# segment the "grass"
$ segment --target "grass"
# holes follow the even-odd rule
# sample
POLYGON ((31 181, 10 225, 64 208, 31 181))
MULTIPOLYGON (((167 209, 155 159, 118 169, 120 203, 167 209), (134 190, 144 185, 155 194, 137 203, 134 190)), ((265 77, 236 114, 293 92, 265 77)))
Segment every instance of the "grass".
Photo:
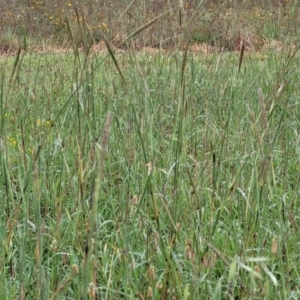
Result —
POLYGON ((144 46, 165 49, 183 49, 188 39, 192 43, 206 43, 227 50, 239 49, 240 41, 244 39, 248 48, 259 50, 270 41, 288 41, 295 44, 298 39, 299 33, 299 2, 294 0, 250 1, 236 1, 195 0, 185 1, 177 0, 159 1, 155 0, 123 1, 87 0, 83 1, 71 0, 63 2, 55 0, 27 0, 20 3, 13 1, 8 2, 0 0, 1 9, 0 20, 1 31, 0 38, 0 53, 15 53, 20 46, 31 51, 40 51, 45 49, 61 47, 65 48, 75 44, 79 47, 88 48, 91 44, 98 43, 103 40, 103 36, 118 48, 126 49, 134 47, 141 50, 144 46), (130 41, 123 41, 126 36, 131 36, 130 41), (152 24, 144 29, 146 23, 152 24), (72 35, 69 34, 72 27, 72 35))
POLYGON ((297 84, 299 55, 292 53, 269 53, 261 58, 254 54, 246 54, 239 74, 237 55, 229 53, 201 57, 187 53, 160 54, 134 53, 117 58, 123 81, 109 55, 47 55, 21 54, 15 58, 3 58, 0 64, 7 66, 2 76, 1 103, 1 179, 2 183, 1 240, 1 271, 0 282, 2 299, 210 299, 286 299, 299 297, 298 238, 298 153, 299 110, 297 84))
MULTIPOLYGON (((141 18, 133 24, 126 23, 126 18, 120 18, 120 41, 111 33, 100 31, 99 36, 104 40, 109 51, 101 53, 92 52, 91 30, 78 7, 74 26, 71 15, 65 17, 68 39, 60 31, 57 36, 73 49, 73 53, 39 54, 30 51, 30 43, 36 43, 29 31, 18 36, 13 56, 0 58, 1 77, 0 100, 0 172, 2 208, 0 214, 0 299, 295 299, 299 298, 299 207, 298 203, 299 163, 299 112, 298 72, 299 59, 296 23, 291 27, 290 16, 297 15, 296 4, 292 5, 287 16, 281 5, 274 16, 286 17, 283 26, 265 20, 260 36, 252 29, 261 25, 252 17, 252 28, 246 18, 247 10, 235 1, 229 11, 211 9, 193 22, 188 17, 184 28, 162 26, 172 18, 167 13, 151 25, 159 10, 155 1, 148 21, 139 11, 148 12, 148 8, 133 2, 119 9, 141 18), (215 46, 206 56, 188 50, 187 44, 201 41, 215 46), (155 46, 158 51, 136 51, 141 45, 155 46), (174 51, 165 52, 163 43, 170 36, 168 47, 174 51), (263 45, 276 41, 276 47, 266 49, 263 45), (122 55, 115 51, 116 46, 127 49, 122 55)), ((182 13, 198 15, 192 0, 182 13)), ((100 21, 110 29, 115 20, 110 8, 111 18, 100 21)), ((12 30, 1 33, 12 43, 14 34, 12 30)), ((260 18, 274 15, 253 10, 260 18)), ((40 11, 49 12, 50 8, 39 3, 40 11)), ((64 9, 75 7, 74 1, 64 9)))

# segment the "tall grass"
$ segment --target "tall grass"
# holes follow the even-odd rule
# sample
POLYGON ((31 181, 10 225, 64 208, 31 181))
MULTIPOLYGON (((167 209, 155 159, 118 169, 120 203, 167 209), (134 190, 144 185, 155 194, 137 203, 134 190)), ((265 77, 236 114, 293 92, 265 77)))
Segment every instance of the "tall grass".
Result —
MULTIPOLYGON (((195 32, 191 30, 194 19, 186 20, 181 29, 186 41, 168 54, 161 49, 154 54, 134 50, 140 47, 135 43, 142 35, 146 46, 147 30, 167 19, 172 10, 167 11, 144 22, 118 41, 118 46, 126 46, 128 50, 124 55, 116 54, 112 41, 102 32, 98 33, 108 49, 107 53, 93 53, 91 32, 83 13, 76 9, 76 26, 74 30, 71 18, 65 20, 74 53, 38 55, 24 51, 28 36, 22 37, 23 45, 13 58, 0 58, 1 70, 0 150, 1 168, 0 172, 2 208, 0 212, 1 227, 0 291, 1 299, 276 299, 298 298, 299 286, 297 245, 299 236, 298 217, 298 153, 299 109, 297 85, 299 57, 297 46, 283 47, 281 51, 248 52, 249 41, 240 35, 240 53, 224 51, 233 48, 225 41, 221 50, 204 56, 189 52, 189 47, 195 40, 195 32)), ((220 35, 228 37, 227 29, 220 35)), ((123 11, 128 12, 133 3, 123 11)))
POLYGON ((299 56, 296 49, 291 52, 256 54, 245 54, 242 60, 233 53, 213 54, 206 56, 175 52, 168 55, 130 52, 122 56, 90 54, 40 55, 20 53, 14 58, 2 58, 1 98, 1 179, 2 185, 0 291, 1 299, 241 299, 278 299, 297 298, 299 294, 298 257, 298 153, 299 109, 297 85, 299 56))

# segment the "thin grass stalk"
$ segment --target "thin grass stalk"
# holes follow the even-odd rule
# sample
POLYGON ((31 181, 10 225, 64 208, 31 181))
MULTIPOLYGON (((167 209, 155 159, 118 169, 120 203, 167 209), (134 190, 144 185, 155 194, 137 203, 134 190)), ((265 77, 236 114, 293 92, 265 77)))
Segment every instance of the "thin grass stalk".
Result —
MULTIPOLYGON (((100 196, 101 183, 104 173, 105 160, 107 152, 109 140, 109 134, 110 128, 112 121, 112 113, 108 112, 105 125, 101 143, 100 143, 98 151, 99 155, 98 168, 93 195, 90 205, 89 216, 88 215, 89 228, 87 234, 87 239, 86 241, 87 245, 87 249, 85 258, 84 263, 84 275, 86 279, 85 284, 87 284, 89 276, 89 272, 91 267, 91 256, 94 252, 94 243, 93 241, 97 234, 96 235, 95 231, 97 227, 98 203, 99 194, 100 196)), ((84 285, 86 289, 88 287, 84 285)))

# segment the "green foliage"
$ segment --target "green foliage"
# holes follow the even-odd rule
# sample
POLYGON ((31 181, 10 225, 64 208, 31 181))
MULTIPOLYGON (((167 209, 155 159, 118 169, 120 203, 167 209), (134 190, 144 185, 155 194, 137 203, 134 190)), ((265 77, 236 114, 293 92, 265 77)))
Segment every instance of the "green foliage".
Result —
MULTIPOLYGON (((299 297, 299 273, 297 245, 300 235, 298 224, 299 207, 298 203, 299 117, 297 22, 297 3, 292 1, 254 6, 255 1, 222 3, 192 1, 180 3, 171 1, 124 1, 118 5, 114 2, 98 1, 102 11, 95 9, 95 1, 32 1, 21 2, 25 14, 13 19, 3 31, 1 48, 3 52, 14 53, 13 57, 0 57, 1 78, 0 97, 0 175, 2 207, 0 214, 0 299, 295 299, 299 297), (57 47, 57 42, 74 50, 65 54, 35 54, 29 51, 34 47, 57 47), (93 50, 92 45, 101 41, 107 50, 101 54, 93 50), (159 47, 158 51, 135 51, 144 46, 159 47), (40 17, 28 18, 30 10, 40 17), (176 49, 168 53, 161 48, 176 49), (194 50, 203 50, 204 56, 194 50)), ((6 4, 3 16, 12 16, 11 5, 6 4)))
POLYGON ((172 299, 250 299, 299 297, 299 272, 297 246, 299 238, 297 196, 299 138, 298 68, 299 57, 295 48, 291 52, 256 54, 245 54, 239 71, 239 57, 231 53, 199 57, 190 53, 156 54, 134 53, 120 56, 88 54, 36 55, 19 52, 17 58, 1 58, 3 73, 1 83, 1 170, 0 174, 2 207, 0 214, 1 257, 0 284, 1 299, 35 298, 50 299, 172 299), (113 117, 107 120, 110 111, 113 117))

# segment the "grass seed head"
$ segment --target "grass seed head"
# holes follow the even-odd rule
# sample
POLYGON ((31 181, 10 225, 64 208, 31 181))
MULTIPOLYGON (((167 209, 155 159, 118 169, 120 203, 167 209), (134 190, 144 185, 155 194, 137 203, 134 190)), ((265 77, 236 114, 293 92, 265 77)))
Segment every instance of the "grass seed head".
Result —
POLYGON ((188 240, 186 244, 185 252, 185 256, 188 261, 190 261, 194 262, 194 250, 192 248, 192 244, 191 240, 188 240))
POLYGON ((275 237, 272 241, 271 253, 274 255, 278 254, 277 253, 278 243, 278 241, 275 237))
POLYGON ((147 298, 152 298, 153 296, 153 291, 152 287, 148 287, 147 294, 147 298))
POLYGON ((96 290, 95 286, 92 282, 90 283, 89 284, 88 291, 88 295, 93 299, 95 299, 96 294, 96 290))
POLYGON ((153 168, 153 164, 154 163, 150 162, 146 164, 147 170, 148 177, 151 173, 153 168))
POLYGON ((79 269, 77 265, 75 264, 72 265, 72 270, 74 274, 79 274, 79 269))
POLYGON ((150 281, 154 281, 155 279, 155 267, 153 265, 150 265, 149 269, 148 267, 148 276, 150 281))

